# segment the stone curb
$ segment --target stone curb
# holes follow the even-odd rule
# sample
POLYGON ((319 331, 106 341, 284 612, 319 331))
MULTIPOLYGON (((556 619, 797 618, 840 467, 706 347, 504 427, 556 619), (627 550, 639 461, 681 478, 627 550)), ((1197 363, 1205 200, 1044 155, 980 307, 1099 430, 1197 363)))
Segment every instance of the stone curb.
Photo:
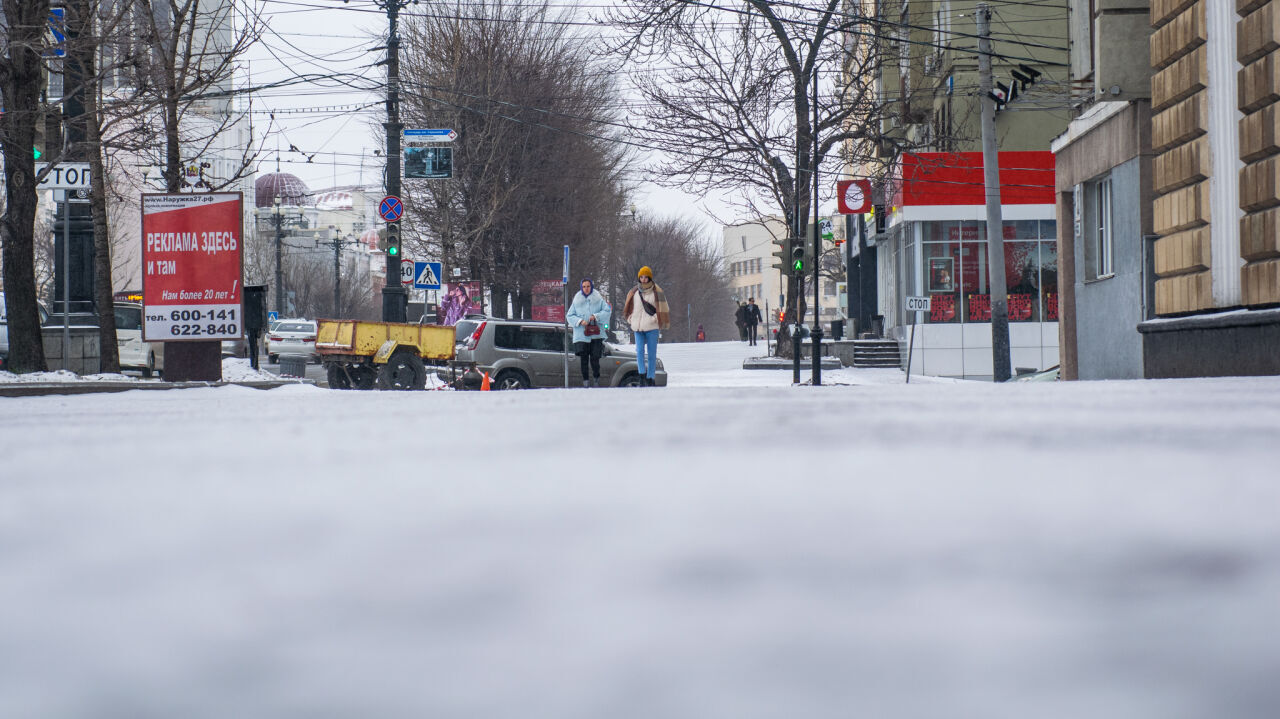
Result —
POLYGON ((265 390, 291 385, 317 385, 317 381, 308 379, 291 379, 278 381, 208 382, 114 382, 110 381, 94 382, 37 382, 27 383, 17 382, 0 384, 0 397, 17 397, 103 393, 113 393, 134 390, 162 390, 185 389, 230 386, 239 386, 265 390))

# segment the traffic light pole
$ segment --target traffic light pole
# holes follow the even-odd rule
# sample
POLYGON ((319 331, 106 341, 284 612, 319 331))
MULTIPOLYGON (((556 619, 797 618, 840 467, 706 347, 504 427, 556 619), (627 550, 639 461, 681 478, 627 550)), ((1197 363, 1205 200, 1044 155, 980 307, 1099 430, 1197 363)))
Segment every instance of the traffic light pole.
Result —
MULTIPOLYGON (((401 196, 401 138, 404 125, 400 122, 399 103, 398 11, 409 3, 405 0, 386 0, 384 6, 388 14, 389 30, 387 49, 387 97, 386 101, 387 121, 384 125, 386 132, 386 171, 385 186, 387 195, 397 197, 401 196)), ((386 254, 386 280, 382 292, 382 319, 386 322, 407 322, 407 292, 401 285, 401 253, 397 250, 386 254)), ((399 220, 387 223, 387 238, 400 237, 399 220)))
POLYGON ((814 225, 813 252, 814 313, 814 327, 812 333, 812 359, 811 382, 813 386, 821 386, 821 362, 822 354, 821 345, 823 337, 820 315, 820 245, 821 241, 819 191, 819 145, 818 122, 819 117, 818 100, 818 70, 815 62, 813 73, 813 151, 812 162, 814 225))

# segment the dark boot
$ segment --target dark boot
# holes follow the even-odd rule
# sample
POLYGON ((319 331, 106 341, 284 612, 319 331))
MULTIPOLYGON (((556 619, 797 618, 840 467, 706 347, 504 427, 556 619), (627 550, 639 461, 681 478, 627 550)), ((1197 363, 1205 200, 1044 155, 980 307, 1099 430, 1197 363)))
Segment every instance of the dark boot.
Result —
POLYGON ((655 380, 652 378, 646 378, 645 381, 645 385, 649 387, 653 387, 656 386, 655 380))

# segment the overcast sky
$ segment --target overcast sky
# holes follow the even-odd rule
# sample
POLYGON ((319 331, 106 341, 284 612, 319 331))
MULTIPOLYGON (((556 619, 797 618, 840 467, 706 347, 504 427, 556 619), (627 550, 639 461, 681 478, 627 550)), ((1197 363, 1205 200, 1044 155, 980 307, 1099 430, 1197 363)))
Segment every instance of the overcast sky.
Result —
MULTIPOLYGON (((331 81, 264 89, 252 94, 254 133, 264 147, 259 172, 274 172, 278 159, 280 170, 299 176, 314 191, 333 186, 380 183, 384 159, 375 153, 385 146, 381 125, 386 115, 381 90, 360 90, 338 87, 331 81)), ((339 73, 354 73, 353 84, 371 88, 385 80, 385 67, 373 64, 383 59, 385 52, 379 48, 387 30, 387 16, 369 0, 354 0, 347 4, 333 0, 272 0, 266 4, 269 29, 250 55, 245 83, 260 87, 298 75, 323 77, 339 73)), ((705 223, 709 232, 718 232, 719 224, 712 221, 703 198, 645 183, 636 198, 637 212, 688 216, 705 223)), ((571 0, 580 18, 602 12, 598 0, 571 0)), ((711 202, 710 209, 721 216, 733 216, 724 202, 711 202)), ((409 6, 408 13, 426 12, 427 5, 409 6)))

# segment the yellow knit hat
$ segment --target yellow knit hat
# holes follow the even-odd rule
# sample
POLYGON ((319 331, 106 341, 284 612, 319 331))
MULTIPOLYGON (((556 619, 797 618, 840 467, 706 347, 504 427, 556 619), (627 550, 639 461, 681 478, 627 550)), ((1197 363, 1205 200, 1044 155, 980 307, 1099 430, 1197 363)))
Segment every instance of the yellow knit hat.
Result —
POLYGON ((644 265, 638 272, 638 277, 646 276, 652 279, 653 277, 653 273, 650 267, 644 265))

